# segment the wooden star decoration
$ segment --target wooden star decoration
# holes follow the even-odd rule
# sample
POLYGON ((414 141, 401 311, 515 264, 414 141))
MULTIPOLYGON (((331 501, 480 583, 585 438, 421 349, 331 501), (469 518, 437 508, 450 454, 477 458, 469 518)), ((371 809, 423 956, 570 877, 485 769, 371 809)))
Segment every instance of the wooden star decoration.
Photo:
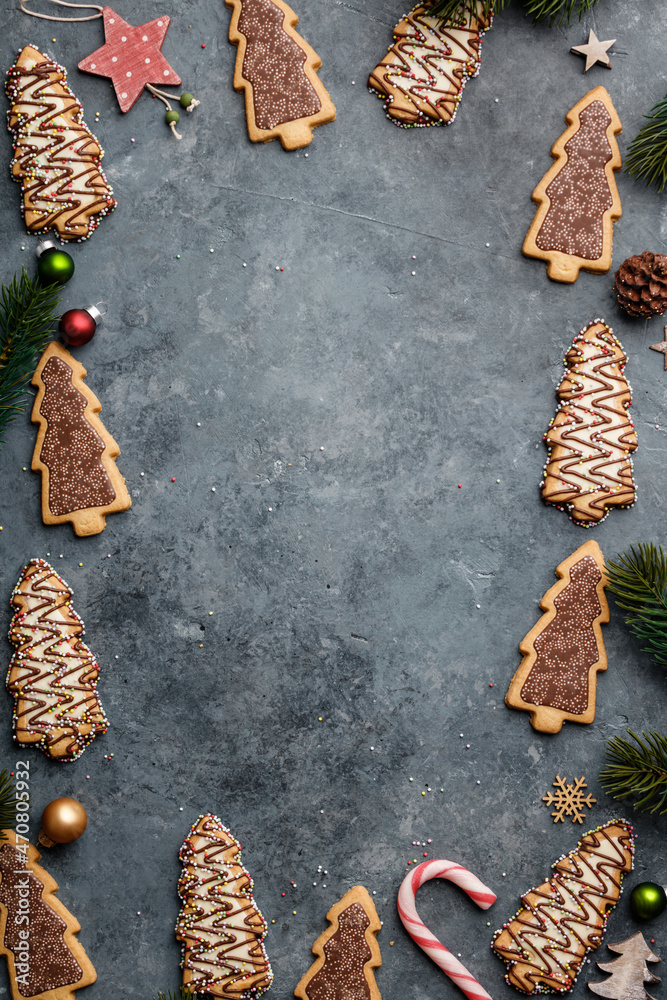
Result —
POLYGON ((160 51, 171 19, 165 15, 133 28, 109 7, 105 6, 103 10, 105 44, 77 65, 80 70, 111 79, 114 87, 121 111, 126 112, 130 110, 147 84, 160 85, 181 85, 181 80, 160 51))
POLYGON ((597 63, 599 63, 607 68, 611 69, 611 65, 607 50, 615 43, 616 39, 601 41, 598 39, 594 31, 590 29, 588 43, 578 46, 573 46, 570 52, 581 55, 586 56, 586 62, 584 70, 585 73, 597 63))
POLYGON ((664 341, 653 345, 650 345, 650 349, 659 352, 663 353, 664 357, 664 369, 667 370, 667 324, 664 329, 664 341))

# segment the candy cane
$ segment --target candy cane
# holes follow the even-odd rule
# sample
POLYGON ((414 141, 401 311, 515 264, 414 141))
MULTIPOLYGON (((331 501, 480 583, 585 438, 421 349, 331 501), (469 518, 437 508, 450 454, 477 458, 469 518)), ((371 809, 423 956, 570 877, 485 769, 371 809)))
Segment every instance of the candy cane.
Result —
POLYGON ((442 878, 452 881, 466 892, 480 908, 487 910, 495 901, 497 896, 467 869, 448 860, 434 860, 421 864, 406 875, 398 892, 398 914, 405 928, 415 942, 454 982, 470 1000, 493 1000, 490 996, 470 973, 428 929, 418 916, 415 904, 416 892, 423 883, 434 878, 442 878))

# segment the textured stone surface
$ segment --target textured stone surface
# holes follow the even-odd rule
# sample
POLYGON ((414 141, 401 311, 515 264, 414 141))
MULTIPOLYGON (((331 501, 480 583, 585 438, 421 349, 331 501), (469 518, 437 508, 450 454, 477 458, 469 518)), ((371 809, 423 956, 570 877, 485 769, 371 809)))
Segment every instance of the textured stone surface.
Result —
MULTIPOLYGON (((608 87, 623 122, 622 150, 666 88, 662 76, 667 10, 651 0, 604 0, 582 23, 551 32, 504 11, 484 42, 482 74, 468 86, 456 121, 449 129, 398 130, 364 86, 406 8, 380 0, 308 0, 299 7, 301 31, 323 59, 321 77, 338 107, 337 122, 317 129, 307 157, 247 141, 242 97, 230 88, 236 50, 226 42, 229 13, 218 0, 193 0, 172 7, 143 0, 118 11, 135 25, 166 12, 174 16, 163 51, 203 105, 181 119, 182 143, 175 142, 163 123, 163 107, 146 95, 123 117, 107 81, 78 73, 75 63, 101 43, 102 24, 48 24, 7 9, 1 16, 3 67, 28 40, 63 61, 105 153, 119 207, 86 244, 73 246, 77 274, 64 291, 63 309, 106 299, 110 309, 92 344, 76 351, 103 406, 102 418, 117 440, 134 506, 90 540, 41 524, 38 477, 29 471, 35 431, 26 412, 11 426, 0 454, 0 627, 9 625, 8 598, 25 559, 48 555, 70 584, 102 671, 99 690, 112 727, 73 766, 54 766, 36 751, 13 749, 9 695, 2 703, 2 763, 30 759, 35 815, 56 796, 74 795, 91 817, 84 838, 45 857, 100 976, 85 996, 142 998, 180 982, 176 941, 178 847, 199 811, 215 810, 240 840, 270 932, 267 945, 276 976, 272 997, 286 1000, 308 965, 327 910, 354 883, 370 889, 384 924, 377 982, 385 1000, 459 996, 457 990, 410 942, 397 921, 394 899, 408 862, 425 850, 469 865, 500 897, 486 915, 453 887, 432 883, 418 895, 419 912, 497 998, 514 996, 488 946, 494 929, 514 914, 520 897, 589 826, 554 824, 542 799, 556 776, 586 776, 597 800, 588 825, 633 812, 607 799, 597 783, 606 738, 625 729, 664 728, 664 672, 638 651, 615 605, 605 635, 610 669, 599 678, 597 720, 548 738, 532 732, 526 715, 505 709, 503 697, 556 566, 586 539, 562 513, 543 507, 537 490, 545 454, 541 438, 553 413, 564 351, 576 331, 597 315, 609 321, 628 350, 639 446, 634 460, 640 503, 611 515, 593 536, 611 557, 637 539, 663 542, 667 378, 661 358, 647 349, 663 335, 661 322, 631 322, 620 314, 611 294, 612 276, 582 275, 573 287, 549 283, 544 266, 519 252, 533 213, 530 193, 551 163, 549 152, 570 106, 599 82, 608 87), (584 41, 591 25, 602 39, 616 37, 611 72, 597 66, 585 77, 569 46, 584 41)), ((667 199, 619 175, 624 216, 616 226, 613 269, 632 253, 665 248, 667 199)), ((3 282, 23 264, 34 270, 34 239, 23 235, 18 190, 5 169, 0 175, 3 282)), ((667 881, 662 821, 637 815, 638 869, 629 881, 667 881)), ((611 919, 612 941, 635 931, 625 895, 611 919)), ((650 926, 659 945, 665 917, 650 926)))

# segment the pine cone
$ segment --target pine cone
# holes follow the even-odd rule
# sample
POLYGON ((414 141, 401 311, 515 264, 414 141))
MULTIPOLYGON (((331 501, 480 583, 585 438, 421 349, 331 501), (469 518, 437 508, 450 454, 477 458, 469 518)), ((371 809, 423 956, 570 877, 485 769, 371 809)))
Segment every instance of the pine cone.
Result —
POLYGON ((667 309, 667 255, 645 251, 625 260, 616 273, 613 289, 620 305, 631 316, 648 318, 654 315, 663 315, 667 309))

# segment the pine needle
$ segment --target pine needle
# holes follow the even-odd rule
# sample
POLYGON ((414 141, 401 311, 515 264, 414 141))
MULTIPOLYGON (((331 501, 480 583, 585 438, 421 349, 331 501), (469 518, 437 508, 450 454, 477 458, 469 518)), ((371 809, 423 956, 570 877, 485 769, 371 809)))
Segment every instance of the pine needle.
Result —
MULTIPOLYGON (((478 14, 478 5, 477 0, 434 0, 429 6, 428 14, 433 16, 445 19, 449 24, 459 25, 472 16, 478 14)), ((484 19, 488 21, 493 13, 497 13, 509 5, 510 0, 481 0, 481 12, 484 19)))
POLYGON ((565 20, 569 25, 574 16, 580 21, 584 13, 596 6, 599 0, 526 0, 523 4, 526 15, 531 16, 536 23, 548 19, 550 27, 560 27, 565 20))
POLYGON ((53 286, 43 287, 37 278, 30 279, 23 268, 20 278, 15 277, 8 286, 2 285, 0 295, 0 445, 7 425, 23 408, 24 391, 32 376, 38 355, 43 351, 52 335, 59 298, 57 288, 53 286))
POLYGON ((626 731, 635 740, 634 744, 620 736, 614 737, 606 743, 606 769, 599 774, 600 783, 611 796, 618 800, 639 796, 633 807, 642 812, 667 814, 667 737, 657 732, 642 733, 643 740, 630 730, 626 731))
POLYGON ((632 546, 628 552, 617 556, 618 562, 606 561, 606 571, 609 582, 609 590, 616 596, 618 605, 627 612, 624 617, 630 629, 642 642, 642 650, 649 653, 662 665, 667 665, 667 555, 661 547, 651 543, 639 543, 636 547, 632 546))
POLYGON ((649 120, 629 145, 625 162, 625 172, 629 175, 646 181, 647 186, 656 182, 660 194, 667 185, 667 95, 663 100, 654 106, 649 115, 643 116, 649 120))
POLYGON ((0 840, 7 840, 4 831, 8 829, 14 829, 16 825, 16 795, 14 783, 7 769, 3 769, 0 773, 0 840))
POLYGON ((170 991, 167 993, 159 992, 152 1000, 197 1000, 196 994, 187 987, 183 986, 178 993, 173 993, 170 991))
MULTIPOLYGON (((536 23, 548 19, 550 27, 559 26, 565 21, 569 24, 575 15, 580 21, 583 14, 597 5, 600 0, 524 0, 522 7, 526 15, 531 16, 536 23)), ((452 24, 457 24, 477 11, 478 0, 433 0, 429 10, 430 14, 445 19, 452 24)), ((484 18, 488 20, 491 14, 500 12, 510 4, 511 0, 479 0, 484 18)))

